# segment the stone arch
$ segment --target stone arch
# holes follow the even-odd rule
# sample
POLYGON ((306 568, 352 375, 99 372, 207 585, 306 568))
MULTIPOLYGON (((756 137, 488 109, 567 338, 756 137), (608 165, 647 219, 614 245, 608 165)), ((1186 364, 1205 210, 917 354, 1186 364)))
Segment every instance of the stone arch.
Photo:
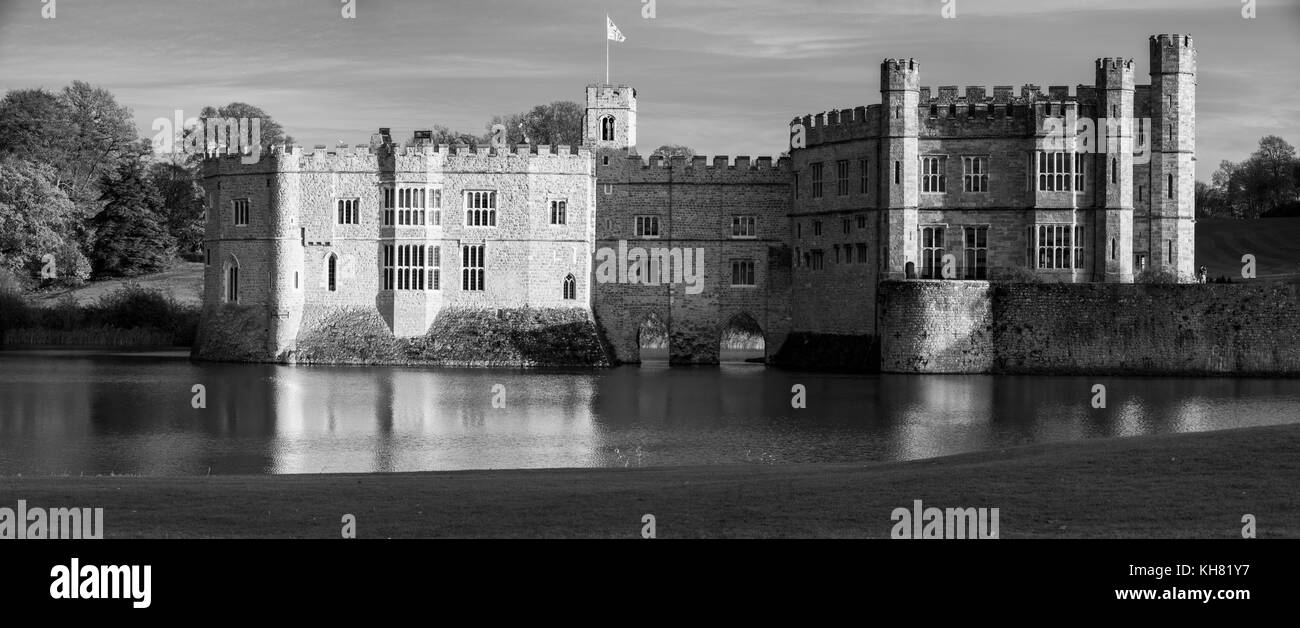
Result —
POLYGON ((602 141, 614 141, 616 136, 615 131, 615 119, 613 115, 606 115, 600 118, 600 131, 602 141))
POLYGON ((736 360, 747 361, 765 356, 767 340, 767 333, 756 317, 747 311, 738 311, 722 321, 718 329, 719 357, 720 361, 736 360))
POLYGON ((666 358, 669 346, 671 333, 666 315, 655 310, 651 310, 638 318, 634 332, 634 340, 638 362, 644 361, 646 349, 650 350, 651 355, 658 355, 662 353, 666 358))

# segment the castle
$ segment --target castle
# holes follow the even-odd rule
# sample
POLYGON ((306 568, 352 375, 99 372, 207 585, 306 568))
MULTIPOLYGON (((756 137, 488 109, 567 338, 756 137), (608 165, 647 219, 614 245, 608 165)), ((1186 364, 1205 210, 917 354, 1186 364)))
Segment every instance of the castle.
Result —
POLYGON ((567 308, 588 314, 616 361, 639 362, 641 325, 651 320, 668 330, 670 359, 677 363, 717 363, 720 334, 733 325, 761 329, 769 360, 795 362, 810 350, 867 368, 881 336, 881 284, 898 281, 1019 281, 1131 283, 1142 272, 1166 272, 1189 282, 1194 274, 1194 171, 1196 54, 1190 35, 1159 35, 1149 38, 1151 84, 1136 86, 1133 60, 1097 59, 1095 84, 1066 87, 966 87, 921 88, 918 62, 887 59, 880 67, 880 103, 792 119, 789 157, 642 158, 636 153, 637 92, 628 85, 588 85, 582 146, 463 147, 414 142, 398 147, 384 129, 365 146, 332 150, 273 147, 255 164, 231 155, 205 160, 203 178, 208 200, 204 318, 199 334, 228 333, 231 316, 256 337, 261 351, 239 359, 292 360, 299 335, 339 308, 377 312, 397 338, 422 336, 442 311, 567 308))

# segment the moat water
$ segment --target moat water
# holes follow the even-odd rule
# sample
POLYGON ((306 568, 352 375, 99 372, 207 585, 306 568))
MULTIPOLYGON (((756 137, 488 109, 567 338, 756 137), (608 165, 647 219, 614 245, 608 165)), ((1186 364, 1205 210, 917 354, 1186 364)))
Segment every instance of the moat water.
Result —
POLYGON ((544 371, 281 366, 191 363, 186 353, 0 351, 0 475, 173 474, 275 474, 565 467, 623 467, 711 464, 765 464, 910 460, 1020 445, 1300 422, 1300 379, 1250 379, 855 375, 791 371, 738 362, 715 367, 669 368, 664 362, 602 370, 544 371), (1106 409, 1092 408, 1093 385, 1106 385, 1106 409), (806 388, 806 410, 790 407, 794 385, 806 388), (205 386, 206 408, 194 409, 195 385, 205 386))

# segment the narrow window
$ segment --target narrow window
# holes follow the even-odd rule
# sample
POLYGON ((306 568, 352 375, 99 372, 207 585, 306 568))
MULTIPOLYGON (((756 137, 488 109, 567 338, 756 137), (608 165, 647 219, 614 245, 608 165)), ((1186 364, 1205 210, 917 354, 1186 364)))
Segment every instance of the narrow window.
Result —
POLYGON ((336 283, 336 273, 337 259, 336 255, 331 254, 328 259, 327 270, 328 291, 335 292, 337 288, 336 283))
POLYGON ((382 275, 383 279, 382 284, 382 289, 386 291, 392 291, 395 283, 394 250, 394 245, 384 245, 382 248, 382 275))
POLYGON ((979 280, 987 279, 988 273, 987 257, 988 251, 987 236, 988 226, 970 226, 964 228, 965 262, 965 278, 979 280))
POLYGON ((469 291, 483 291, 485 276, 485 245, 468 245, 462 247, 462 290, 469 291))
POLYGON ((946 192, 946 157, 940 156, 928 156, 922 158, 922 192, 931 193, 941 193, 946 192))
POLYGON ((901 184, 901 161, 895 161, 894 176, 895 184, 901 184))
POLYGON ((1167 198, 1172 199, 1174 198, 1174 182, 1172 174, 1168 174, 1167 177, 1167 198))
POLYGON ((428 290, 436 291, 440 290, 440 246, 429 246, 427 252, 426 260, 428 264, 426 269, 427 275, 426 285, 428 290))
POLYGON ((566 300, 576 300, 576 282, 575 278, 571 273, 565 277, 563 284, 563 298, 566 300))
POLYGON ((921 228, 921 258, 922 264, 921 279, 941 279, 941 266, 944 253, 944 226, 926 226, 921 228))
POLYGON ((239 268, 238 261, 231 257, 227 270, 227 284, 226 299, 228 303, 238 303, 240 291, 239 288, 239 268))
POLYGON ((249 208, 250 204, 249 199, 237 199, 232 201, 233 209, 233 224, 237 226, 245 226, 249 224, 249 208))
POLYGON ((602 141, 614 141, 615 137, 615 124, 614 117, 607 115, 601 119, 602 137, 602 141))

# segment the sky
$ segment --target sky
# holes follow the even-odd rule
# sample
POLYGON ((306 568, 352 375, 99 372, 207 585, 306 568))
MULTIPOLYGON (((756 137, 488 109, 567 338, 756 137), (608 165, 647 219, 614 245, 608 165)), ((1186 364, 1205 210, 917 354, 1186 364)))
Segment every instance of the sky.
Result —
POLYGON ((605 13, 612 17, 628 40, 611 44, 612 80, 638 89, 638 142, 643 155, 663 144, 686 144, 702 155, 778 155, 787 143, 787 124, 794 116, 879 103, 879 63, 886 58, 915 58, 920 64, 922 85, 1063 85, 1092 84, 1096 57, 1135 58, 1138 84, 1148 83, 1147 37, 1159 33, 1191 34, 1198 51, 1198 179, 1207 180, 1221 160, 1245 160, 1263 135, 1274 134, 1300 145, 1300 0, 654 0, 654 19, 643 17, 643 0, 0 0, 0 90, 42 87, 56 91, 76 79, 106 88, 133 111, 141 137, 153 137, 152 121, 236 101, 259 105, 304 146, 366 143, 378 127, 391 127, 397 138, 437 124, 481 134, 492 115, 513 113, 556 100, 583 102, 585 85, 605 80, 605 13), (355 19, 344 19, 345 2, 355 2, 355 19), (1242 17, 1251 1, 1256 19, 1242 17))

